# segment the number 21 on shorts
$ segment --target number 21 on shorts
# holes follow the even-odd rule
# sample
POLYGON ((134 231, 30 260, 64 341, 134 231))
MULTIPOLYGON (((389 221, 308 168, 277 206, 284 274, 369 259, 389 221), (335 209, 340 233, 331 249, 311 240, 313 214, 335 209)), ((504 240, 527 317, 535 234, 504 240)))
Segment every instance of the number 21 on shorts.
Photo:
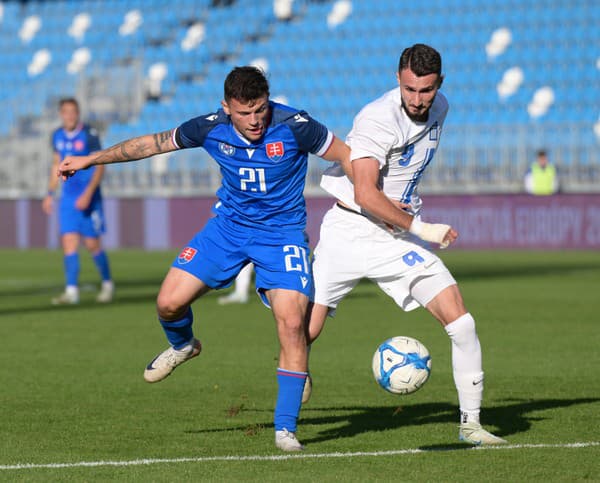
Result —
POLYGON ((307 274, 309 273, 308 268, 308 261, 307 252, 305 248, 300 246, 292 245, 286 245, 282 248, 285 255, 285 268, 287 272, 298 271, 307 274))

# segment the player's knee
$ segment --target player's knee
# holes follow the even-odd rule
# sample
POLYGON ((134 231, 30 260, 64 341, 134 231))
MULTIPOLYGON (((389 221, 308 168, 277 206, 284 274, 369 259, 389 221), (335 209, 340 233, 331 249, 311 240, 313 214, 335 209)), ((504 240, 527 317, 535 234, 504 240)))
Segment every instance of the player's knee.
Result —
POLYGON ((449 324, 457 320, 463 316, 468 313, 463 304, 459 305, 456 305, 452 307, 448 307, 448 308, 443 314, 441 318, 441 322, 445 325, 449 324))
POLYGON ((458 318, 444 327, 448 335, 454 344, 462 350, 467 352, 480 351, 480 343, 477 335, 475 321, 471 314, 467 313, 458 318))
POLYGON ((99 242, 86 242, 86 247, 89 252, 94 256, 95 256, 102 251, 102 250, 101 246, 99 242))
POLYGON ((290 315, 282 316, 277 317, 278 323, 280 327, 280 331, 282 331, 288 334, 296 334, 305 333, 305 322, 303 317, 299 314, 290 315))
POLYGON ((67 234, 62 236, 62 246, 64 254, 67 255, 77 252, 79 248, 79 238, 76 236, 71 234, 67 234))
POLYGON ((183 315, 187 310, 188 306, 179 302, 177 299, 170 294, 164 294, 160 293, 157 299, 157 310, 159 317, 168 320, 172 320, 177 318, 183 315))
POLYGON ((445 326, 463 316, 467 311, 460 292, 457 285, 452 285, 441 291, 426 307, 429 312, 439 321, 445 326))

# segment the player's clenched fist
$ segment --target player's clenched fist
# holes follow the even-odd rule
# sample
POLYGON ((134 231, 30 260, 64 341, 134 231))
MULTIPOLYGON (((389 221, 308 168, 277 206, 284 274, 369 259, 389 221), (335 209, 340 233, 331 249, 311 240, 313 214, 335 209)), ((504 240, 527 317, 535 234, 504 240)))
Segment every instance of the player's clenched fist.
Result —
POLYGON ((76 171, 88 168, 92 165, 92 156, 66 156, 63 160, 59 165, 58 170, 58 176, 65 180, 70 177, 74 175, 76 171))
POLYGON ((440 243, 440 248, 445 248, 450 245, 450 244, 455 242, 458 237, 458 232, 452 228, 450 228, 446 234, 444 238, 444 240, 441 245, 440 243))
POLYGON ((429 242, 438 243, 442 249, 446 248, 457 239, 458 234, 451 226, 443 224, 432 224, 423 222, 415 218, 410 227, 409 231, 423 240, 429 242))

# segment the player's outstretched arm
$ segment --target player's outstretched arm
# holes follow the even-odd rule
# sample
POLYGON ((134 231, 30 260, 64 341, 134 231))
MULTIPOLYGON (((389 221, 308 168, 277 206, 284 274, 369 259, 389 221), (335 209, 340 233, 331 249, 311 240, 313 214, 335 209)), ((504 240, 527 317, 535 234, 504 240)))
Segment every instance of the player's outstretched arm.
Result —
POLYGON ((339 163, 350 180, 353 180, 352 165, 350 161, 350 148, 340 139, 334 136, 333 140, 327 151, 323 154, 322 158, 328 161, 339 163))
POLYGON ((174 143, 172 137, 174 129, 163 132, 141 136, 127 140, 110 147, 87 156, 67 156, 58 167, 59 175, 65 179, 73 175, 76 171, 87 168, 93 165, 99 165, 131 161, 147 158, 154 155, 173 151, 179 149, 174 143))
POLYGON ((404 229, 429 242, 438 243, 443 249, 455 241, 458 235, 449 225, 424 223, 415 218, 398 206, 379 189, 379 162, 373 158, 360 158, 352 161, 352 169, 354 176, 354 184, 355 202, 369 213, 387 223, 404 229))

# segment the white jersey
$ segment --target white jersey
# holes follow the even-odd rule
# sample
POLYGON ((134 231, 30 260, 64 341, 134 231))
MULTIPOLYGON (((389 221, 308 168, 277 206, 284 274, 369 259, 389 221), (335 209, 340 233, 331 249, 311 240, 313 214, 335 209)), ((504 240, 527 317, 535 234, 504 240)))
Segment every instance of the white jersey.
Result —
MULTIPOLYGON (((380 186, 386 197, 412 205, 411 213, 418 216, 422 203, 417 191, 418 184, 426 168, 432 160, 438 145, 442 128, 448 109, 448 101, 439 91, 430 109, 427 122, 420 123, 411 120, 401 106, 400 88, 395 88, 364 107, 354 119, 353 127, 346 140, 351 149, 351 160, 367 157, 376 158, 380 165, 380 186)), ((321 187, 351 208, 359 212, 364 211, 354 202, 354 188, 339 164, 335 164, 324 172, 321 181, 321 187)))

